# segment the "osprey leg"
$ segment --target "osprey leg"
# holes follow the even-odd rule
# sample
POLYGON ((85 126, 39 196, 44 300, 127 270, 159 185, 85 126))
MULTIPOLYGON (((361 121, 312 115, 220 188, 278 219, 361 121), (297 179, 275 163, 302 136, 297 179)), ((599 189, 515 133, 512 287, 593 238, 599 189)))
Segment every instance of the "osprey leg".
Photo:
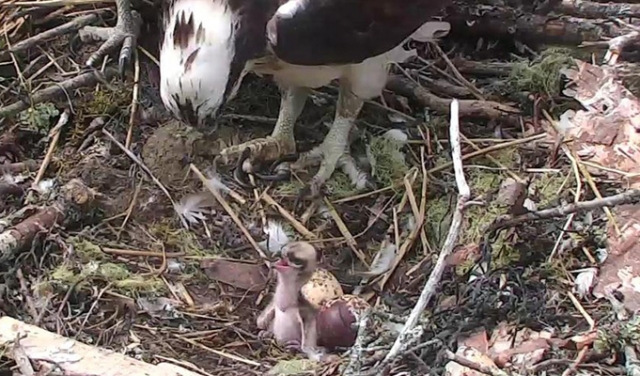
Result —
POLYGON ((245 185, 243 173, 253 173, 253 163, 276 160, 283 156, 296 153, 296 144, 294 134, 294 129, 295 123, 302 111, 309 95, 309 90, 301 87, 292 87, 284 90, 281 97, 281 103, 278 118, 274 129, 271 135, 265 138, 260 138, 249 141, 239 145, 235 145, 222 150, 218 158, 221 163, 227 164, 241 156, 246 149, 250 149, 246 160, 240 160, 240 164, 236 169, 236 178, 241 184, 245 185))
POLYGON ((309 187, 312 196, 316 196, 325 182, 329 179, 338 165, 343 168, 346 163, 353 161, 349 153, 349 145, 348 140, 351 129, 363 105, 364 101, 353 93, 347 82, 341 82, 335 118, 330 130, 321 145, 304 154, 292 165, 292 170, 301 169, 320 161, 320 168, 312 180, 309 187))
POLYGON ((124 67, 130 61, 133 49, 135 49, 140 32, 142 21, 141 17, 138 12, 131 10, 131 0, 116 0, 117 16, 117 22, 115 27, 101 27, 87 26, 79 31, 80 38, 85 43, 93 40, 98 41, 104 41, 97 51, 92 54, 86 62, 86 65, 93 66, 95 62, 102 58, 113 49, 121 46, 119 58, 119 68, 121 75, 124 71, 124 67))

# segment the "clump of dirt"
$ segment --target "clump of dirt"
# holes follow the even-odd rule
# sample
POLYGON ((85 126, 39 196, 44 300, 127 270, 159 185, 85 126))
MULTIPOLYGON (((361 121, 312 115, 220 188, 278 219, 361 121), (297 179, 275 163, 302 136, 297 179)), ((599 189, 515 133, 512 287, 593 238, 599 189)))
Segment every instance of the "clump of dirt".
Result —
POLYGON ((202 134, 195 129, 176 120, 172 120, 159 127, 147 140, 142 149, 142 157, 144 162, 151 171, 159 180, 163 184, 170 187, 175 186, 183 180, 187 173, 188 165, 193 158, 195 153, 195 142, 203 138, 202 134))

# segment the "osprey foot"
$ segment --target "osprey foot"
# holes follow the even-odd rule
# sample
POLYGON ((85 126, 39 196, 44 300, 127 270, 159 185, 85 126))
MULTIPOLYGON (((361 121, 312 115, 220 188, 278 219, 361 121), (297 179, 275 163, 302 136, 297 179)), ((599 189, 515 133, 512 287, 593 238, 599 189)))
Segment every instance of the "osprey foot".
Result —
POLYGON ((142 23, 142 19, 139 13, 130 9, 130 0, 117 0, 116 3, 118 16, 115 27, 103 27, 87 26, 78 31, 81 41, 85 43, 93 41, 103 41, 103 44, 90 56, 86 62, 86 66, 92 66, 112 50, 120 46, 121 48, 119 58, 119 73, 123 75, 125 67, 131 61, 132 52, 136 47, 142 23))
POLYGON ((332 148, 321 145, 310 151, 302 155, 291 167, 293 170, 302 169, 320 164, 320 169, 312 179, 300 192, 296 201, 298 202, 306 197, 312 198, 317 198, 322 195, 326 181, 329 180, 336 168, 340 168, 350 179, 357 191, 377 189, 375 182, 369 174, 359 168, 354 158, 346 150, 342 155, 336 156, 330 154, 324 150, 332 148))
POLYGON ((289 155, 295 154, 295 141, 288 142, 283 140, 282 138, 270 137, 256 139, 237 145, 231 146, 221 151, 220 155, 216 159, 216 164, 229 164, 236 161, 236 167, 234 171, 234 178, 240 185, 246 188, 253 188, 248 178, 248 174, 253 174, 265 180, 283 180, 289 177, 288 170, 282 169, 277 175, 262 175, 255 173, 256 165, 267 161, 280 160, 284 157, 290 159, 289 155))

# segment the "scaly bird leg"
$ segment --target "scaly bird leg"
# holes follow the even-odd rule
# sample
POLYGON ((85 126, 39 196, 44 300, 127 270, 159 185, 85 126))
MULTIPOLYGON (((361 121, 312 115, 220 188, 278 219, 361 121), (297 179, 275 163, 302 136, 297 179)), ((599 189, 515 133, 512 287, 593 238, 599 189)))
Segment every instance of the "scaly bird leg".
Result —
POLYGON ((304 154, 292 165, 292 169, 302 169, 310 165, 316 164, 320 160, 320 168, 312 180, 309 187, 311 196, 317 196, 325 182, 330 178, 337 166, 349 168, 355 166, 348 150, 349 146, 348 139, 351 128, 359 113, 363 105, 364 101, 353 93, 350 89, 348 84, 343 82, 340 86, 339 95, 335 118, 331 128, 321 145, 304 154))
POLYGON ((92 66, 113 49, 121 46, 119 58, 119 70, 122 75, 126 64, 130 61, 132 53, 136 46, 142 23, 142 19, 138 12, 131 10, 131 0, 116 0, 117 16, 117 22, 115 27, 101 27, 87 26, 79 31, 80 39, 85 43, 92 41, 104 41, 97 51, 92 54, 86 62, 86 65, 92 66))
POLYGON ((281 97, 281 103, 278 118, 274 129, 271 136, 252 140, 239 145, 235 145, 222 150, 216 162, 227 164, 235 160, 240 159, 240 164, 236 169, 235 177, 244 187, 248 185, 243 173, 252 173, 254 169, 253 164, 257 162, 272 161, 278 159, 283 156, 296 153, 296 146, 294 134, 294 129, 295 123, 302 111, 309 93, 308 89, 297 87, 292 87, 284 90, 281 97), (244 152, 246 159, 241 159, 244 152), (248 148, 248 155, 244 151, 248 148))

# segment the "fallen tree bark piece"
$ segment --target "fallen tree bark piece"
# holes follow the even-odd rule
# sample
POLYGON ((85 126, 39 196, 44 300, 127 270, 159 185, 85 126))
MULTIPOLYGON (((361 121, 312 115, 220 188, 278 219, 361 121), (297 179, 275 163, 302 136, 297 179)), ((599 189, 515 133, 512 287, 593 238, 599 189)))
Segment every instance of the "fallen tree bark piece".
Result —
POLYGON ((626 33, 621 27, 614 22, 606 19, 591 19, 566 16, 559 16, 554 14, 544 15, 527 13, 515 8, 484 5, 459 1, 455 7, 448 8, 448 14, 445 18, 451 25, 450 37, 467 37, 511 40, 515 39, 523 43, 534 46, 542 44, 555 44, 573 46, 579 45, 584 42, 594 42, 622 35, 626 33))
MULTIPOLYGON (((197 373, 176 365, 164 362, 157 365, 150 364, 107 349, 89 346, 78 341, 64 337, 35 326, 27 324, 10 317, 1 317, 0 322, 0 347, 15 346, 15 341, 19 340, 19 345, 28 358, 33 362, 38 364, 39 374, 46 374, 58 368, 67 376, 175 376, 202 376, 197 373)), ((12 353, 6 353, 8 357, 12 353)))
POLYGON ((553 10, 561 14, 587 18, 598 18, 621 17, 640 17, 640 4, 620 3, 601 3, 590 1, 582 1, 562 0, 553 10))
POLYGON ((82 183, 79 179, 73 179, 62 187, 58 199, 52 204, 41 209, 23 221, 8 229, 0 234, 0 260, 5 260, 30 245, 40 231, 49 231, 56 225, 61 224, 66 220, 76 221, 93 202, 96 196, 96 192, 82 183))
MULTIPOLYGON (((492 101, 468 100, 459 100, 459 114, 461 118, 480 118, 489 120, 493 119, 502 121, 514 125, 518 125, 520 111, 513 107, 492 101)), ((408 79, 398 76, 391 76, 387 83, 387 89, 404 96, 414 99, 424 106, 441 114, 448 114, 451 100, 439 97, 431 93, 423 87, 408 79)))

